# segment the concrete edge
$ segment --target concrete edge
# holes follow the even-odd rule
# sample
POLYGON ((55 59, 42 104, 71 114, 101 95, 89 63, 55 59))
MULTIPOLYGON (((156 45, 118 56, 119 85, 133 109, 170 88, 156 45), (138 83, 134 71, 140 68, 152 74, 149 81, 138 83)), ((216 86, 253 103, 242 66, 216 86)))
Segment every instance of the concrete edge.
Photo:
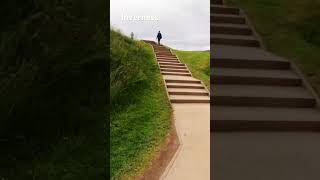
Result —
MULTIPOLYGON (((148 169, 139 177, 136 179, 143 180, 159 180, 173 160, 177 155, 178 149, 180 149, 180 140, 177 133, 174 120, 173 114, 172 112, 171 127, 171 128, 167 136, 164 141, 160 146, 160 150, 159 151, 154 157, 151 161, 148 169)), ((171 107, 172 109, 172 105, 170 101, 168 91, 166 91, 167 97, 171 107)), ((153 47, 148 41, 143 41, 146 43, 151 46, 151 47, 154 53, 154 48, 153 47)), ((164 76, 161 76, 163 82, 166 87, 166 83, 163 77, 164 76)), ((156 57, 155 52, 154 55, 156 61, 156 57)), ((159 69, 160 69, 159 65, 157 62, 159 69)))

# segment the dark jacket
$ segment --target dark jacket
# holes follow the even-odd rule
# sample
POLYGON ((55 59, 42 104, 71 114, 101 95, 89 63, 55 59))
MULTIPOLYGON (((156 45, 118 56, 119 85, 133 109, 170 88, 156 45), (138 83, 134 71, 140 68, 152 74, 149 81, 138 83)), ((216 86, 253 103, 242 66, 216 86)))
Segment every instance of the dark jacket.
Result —
POLYGON ((162 39, 162 34, 159 32, 157 35, 157 39, 162 39))

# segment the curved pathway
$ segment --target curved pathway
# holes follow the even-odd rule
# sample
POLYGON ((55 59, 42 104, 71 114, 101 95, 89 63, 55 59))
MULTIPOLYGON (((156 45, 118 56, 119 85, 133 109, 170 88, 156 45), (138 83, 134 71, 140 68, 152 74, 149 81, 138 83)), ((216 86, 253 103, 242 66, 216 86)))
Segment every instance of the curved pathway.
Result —
POLYGON ((164 80, 169 99, 173 109, 174 122, 180 144, 179 148, 170 162, 160 179, 167 180, 206 180, 210 179, 210 101, 209 92, 201 81, 193 77, 187 66, 181 62, 171 51, 168 47, 156 45, 154 42, 148 41, 153 47, 160 70, 164 80))

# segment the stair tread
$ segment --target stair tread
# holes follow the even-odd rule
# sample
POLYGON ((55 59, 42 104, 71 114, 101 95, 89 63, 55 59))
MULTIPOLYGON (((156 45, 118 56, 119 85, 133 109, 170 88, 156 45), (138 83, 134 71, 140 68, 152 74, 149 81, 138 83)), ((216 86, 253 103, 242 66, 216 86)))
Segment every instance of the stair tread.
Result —
POLYGON ((286 121, 320 121, 320 111, 315 108, 300 108, 270 107, 254 107, 226 106, 222 106, 214 105, 210 107, 212 108, 211 115, 211 120, 237 120, 242 121, 240 120, 247 121, 286 121))
POLYGON ((167 80, 187 80, 196 81, 200 82, 200 81, 192 77, 188 76, 181 76, 167 75, 163 75, 164 79, 167 80))
POLYGON ((210 97, 208 96, 204 96, 188 95, 170 95, 170 100, 174 100, 172 99, 179 100, 210 100, 210 97))
POLYGON ((191 77, 191 74, 190 73, 176 72, 162 72, 162 74, 168 74, 169 73, 171 75, 190 75, 191 77))
POLYGON ((256 37, 255 37, 252 35, 231 35, 227 34, 229 35, 223 34, 211 34, 211 37, 214 38, 219 38, 228 39, 232 39, 247 40, 257 40, 256 37))
POLYGON ((247 60, 252 60, 271 61, 278 61, 287 62, 289 61, 285 59, 268 52, 260 48, 248 47, 231 46, 219 45, 212 45, 212 47, 211 54, 213 59, 218 58, 234 59, 247 60))
POLYGON ((211 23, 210 26, 213 27, 226 27, 235 28, 250 29, 250 27, 246 24, 237 24, 223 23, 211 23))
POLYGON ((203 87, 203 85, 202 84, 188 83, 175 83, 169 82, 165 84, 170 85, 185 86, 199 87, 203 87))
POLYGON ((211 89, 211 93, 213 96, 221 96, 242 97, 252 97, 273 98, 297 98, 314 99, 314 98, 307 90, 302 87, 294 87, 272 86, 268 86, 248 85, 214 85, 211 89))
POLYGON ((294 71, 288 70, 277 70, 253 69, 248 69, 230 68, 226 68, 214 67, 216 68, 212 68, 213 77, 214 76, 226 76, 245 77, 250 77, 259 78, 263 77, 272 78, 282 78, 297 79, 301 79, 294 71))
POLYGON ((174 70, 175 71, 176 70, 181 71, 185 71, 189 72, 188 69, 180 69, 169 67, 161 67, 160 70, 167 71, 174 70))
POLYGON ((193 89, 179 88, 167 88, 168 92, 197 92, 206 93, 208 92, 204 89, 193 89))
MULTIPOLYGON (((228 14, 217 14, 211 13, 210 17, 211 16, 216 17, 224 17, 239 18, 244 18, 244 17, 240 15, 228 14)), ((225 24, 224 22, 223 24, 225 24)))
POLYGON ((178 62, 165 62, 161 61, 163 62, 159 61, 157 62, 161 65, 174 65, 184 67, 185 65, 185 64, 178 62))

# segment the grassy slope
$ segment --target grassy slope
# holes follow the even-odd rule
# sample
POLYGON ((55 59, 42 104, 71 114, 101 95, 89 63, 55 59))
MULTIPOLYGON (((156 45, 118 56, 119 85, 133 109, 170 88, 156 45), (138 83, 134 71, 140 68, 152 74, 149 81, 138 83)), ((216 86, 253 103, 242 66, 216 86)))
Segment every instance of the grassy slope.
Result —
POLYGON ((99 0, 95 0, 88 2, 81 0, 71 0, 67 1, 53 0, 49 1, 41 0, 29 0, 23 1, 5 0, 0 3, 1 22, 0 43, 0 162, 0 179, 20 180, 25 179, 69 180, 106 179, 106 144, 105 131, 107 111, 107 89, 105 81, 108 67, 106 57, 106 2, 99 0))
POLYGON ((250 18, 250 19, 255 26, 257 31, 262 37, 268 49, 275 53, 288 58, 294 60, 307 77, 315 89, 320 93, 320 10, 320 0, 305 0, 301 1, 283 0, 228 0, 229 3, 235 5, 244 9, 250 18))
POLYGON ((151 47, 142 42, 134 41, 112 30, 110 35, 111 39, 111 97, 112 104, 111 115, 111 179, 130 179, 140 174, 147 166, 153 156, 168 133, 171 125, 171 110, 157 64, 156 63, 151 47))
POLYGON ((192 73, 194 77, 199 79, 203 81, 208 88, 210 88, 210 52, 208 51, 184 51, 174 50, 175 53, 182 62, 186 64, 192 73))

